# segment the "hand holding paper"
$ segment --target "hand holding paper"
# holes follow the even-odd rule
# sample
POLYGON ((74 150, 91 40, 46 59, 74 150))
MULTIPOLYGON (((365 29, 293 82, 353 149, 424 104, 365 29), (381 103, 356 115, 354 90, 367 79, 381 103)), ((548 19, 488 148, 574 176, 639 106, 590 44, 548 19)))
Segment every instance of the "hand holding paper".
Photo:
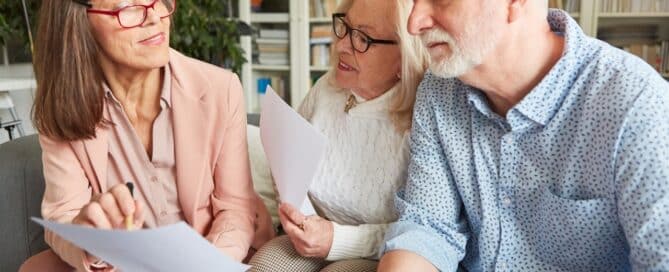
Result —
POLYGON ((240 272, 248 270, 249 266, 234 261, 222 253, 199 234, 183 222, 177 224, 159 228, 133 231, 117 230, 103 230, 67 224, 61 224, 32 217, 34 221, 81 248, 98 257, 122 271, 159 271, 163 272, 178 271, 223 271, 240 272))
POLYGON ((270 168, 282 201, 290 204, 295 207, 302 207, 301 211, 306 215, 316 214, 307 197, 307 192, 324 154, 326 143, 326 137, 296 112, 277 95, 269 86, 262 103, 260 126, 260 133, 263 146, 269 162, 270 168))

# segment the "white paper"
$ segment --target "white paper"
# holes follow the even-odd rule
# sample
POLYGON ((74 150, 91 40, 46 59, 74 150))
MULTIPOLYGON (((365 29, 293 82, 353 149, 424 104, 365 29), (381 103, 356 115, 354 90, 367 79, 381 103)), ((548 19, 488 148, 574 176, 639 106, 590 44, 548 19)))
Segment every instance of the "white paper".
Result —
POLYGON ((315 209, 312 204, 309 198, 306 198, 302 204, 300 208, 300 212, 304 215, 307 216, 311 215, 315 215, 316 213, 315 209))
POLYGON ((299 209, 306 215, 316 214, 307 197, 307 192, 325 152, 326 137, 282 100, 270 86, 268 88, 262 101, 260 124, 260 134, 262 142, 270 167, 275 182, 282 202, 286 202, 299 209))
POLYGON ((240 272, 247 271, 250 266, 237 262, 226 256, 199 234, 183 222, 168 226, 158 228, 132 231, 116 230, 103 230, 74 225, 52 222, 33 217, 32 220, 55 233, 64 239, 85 250, 91 254, 98 257, 122 271, 159 271, 163 272, 176 271, 225 271, 240 272))

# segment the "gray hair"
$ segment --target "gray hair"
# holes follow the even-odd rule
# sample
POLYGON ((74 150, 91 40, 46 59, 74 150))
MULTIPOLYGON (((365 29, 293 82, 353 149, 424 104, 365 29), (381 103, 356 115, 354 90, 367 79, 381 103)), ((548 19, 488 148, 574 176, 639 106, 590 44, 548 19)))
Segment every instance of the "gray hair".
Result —
MULTIPOLYGON (((395 33, 398 37, 401 56, 401 67, 399 89, 391 101, 389 113, 398 132, 404 132, 410 129, 413 115, 413 109, 415 102, 416 92, 419 85, 429 64, 429 55, 426 48, 423 45, 419 36, 413 36, 408 32, 407 25, 410 13, 413 6, 413 1, 409 0, 395 0, 396 8, 395 33)), ((337 13, 346 13, 351 7, 354 0, 342 0, 336 10, 337 13)), ((335 68, 336 63, 333 61, 332 73, 335 68)), ((331 53, 335 54, 334 49, 331 53)), ((332 56, 331 60, 336 59, 332 56)))

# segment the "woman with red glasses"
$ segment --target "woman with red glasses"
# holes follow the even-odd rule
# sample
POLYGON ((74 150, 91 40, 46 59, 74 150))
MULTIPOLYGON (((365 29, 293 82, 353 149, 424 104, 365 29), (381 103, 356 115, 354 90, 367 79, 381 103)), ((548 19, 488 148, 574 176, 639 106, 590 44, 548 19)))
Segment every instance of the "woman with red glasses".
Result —
MULTIPOLYGON (((41 10, 34 65, 38 85, 34 108, 34 122, 40 134, 46 185, 42 207, 44 219, 105 229, 127 229, 123 219, 132 215, 135 223, 131 228, 152 228, 185 221, 225 254, 241 262, 253 246, 257 248, 274 234, 265 208, 252 187, 246 139, 246 115, 240 82, 237 76, 220 68, 186 57, 169 47, 171 15, 176 11, 176 0, 43 0, 41 10), (134 194, 126 187, 125 182, 134 182, 134 194)), ((22 268, 26 271, 80 270, 84 271, 113 270, 113 266, 47 231, 44 236, 51 249, 32 258, 22 268)))

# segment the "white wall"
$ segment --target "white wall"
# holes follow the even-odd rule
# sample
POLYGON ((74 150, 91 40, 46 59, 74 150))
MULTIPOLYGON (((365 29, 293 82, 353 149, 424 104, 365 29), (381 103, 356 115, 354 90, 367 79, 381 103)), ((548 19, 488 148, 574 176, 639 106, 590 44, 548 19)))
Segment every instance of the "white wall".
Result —
MULTIPOLYGON (((19 90, 10 92, 13 101, 20 118, 23 122, 23 127, 27 136, 36 133, 31 121, 30 113, 33 102, 34 90, 19 90)), ((0 64, 0 78, 11 77, 34 77, 31 64, 15 64, 7 66, 0 64)), ((0 109, 0 118, 5 121, 10 120, 11 116, 7 110, 0 109)), ((0 143, 3 143, 9 140, 7 132, 3 129, 0 132, 0 143)), ((14 135, 18 138, 18 131, 14 130, 14 135)))

